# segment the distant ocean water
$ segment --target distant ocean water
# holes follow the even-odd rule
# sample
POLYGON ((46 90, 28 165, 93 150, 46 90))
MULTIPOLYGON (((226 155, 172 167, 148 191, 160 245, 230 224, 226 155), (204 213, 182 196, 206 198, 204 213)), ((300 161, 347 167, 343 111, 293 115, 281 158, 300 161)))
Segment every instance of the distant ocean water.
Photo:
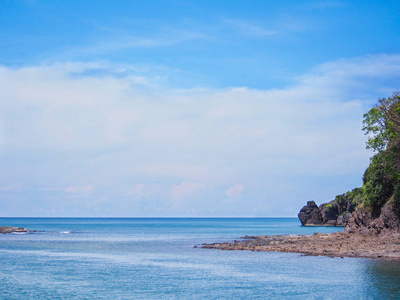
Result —
POLYGON ((341 229, 325 227, 301 227, 297 218, 4 218, 0 218, 0 226, 18 226, 40 231, 35 233, 0 235, 0 299, 283 299, 400 299, 400 263, 364 259, 304 256, 300 254, 244 251, 225 251, 193 248, 203 243, 234 240, 246 235, 309 234, 316 232, 333 232, 341 229))

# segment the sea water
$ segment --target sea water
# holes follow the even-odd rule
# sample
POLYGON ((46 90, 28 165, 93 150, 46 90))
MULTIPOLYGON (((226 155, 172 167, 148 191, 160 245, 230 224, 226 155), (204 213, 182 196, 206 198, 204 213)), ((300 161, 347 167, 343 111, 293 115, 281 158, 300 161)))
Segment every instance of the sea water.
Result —
POLYGON ((240 251, 229 251, 195 248, 203 243, 232 241, 246 235, 309 234, 316 232, 333 232, 342 229, 325 227, 301 227, 297 218, 0 218, 0 226, 19 226, 38 231, 33 233, 0 235, 0 299, 283 299, 396 299, 400 298, 400 263, 357 258, 335 258, 287 253, 240 251))

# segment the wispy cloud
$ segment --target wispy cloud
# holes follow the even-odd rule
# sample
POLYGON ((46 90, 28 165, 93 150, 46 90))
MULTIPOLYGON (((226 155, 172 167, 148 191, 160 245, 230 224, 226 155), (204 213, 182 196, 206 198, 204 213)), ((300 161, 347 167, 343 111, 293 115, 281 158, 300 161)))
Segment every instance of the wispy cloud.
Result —
POLYGON ((115 32, 111 35, 107 35, 93 41, 89 44, 66 49, 63 53, 57 56, 75 57, 78 56, 80 57, 89 54, 95 54, 99 55, 104 54, 135 49, 149 49, 169 47, 178 45, 187 42, 208 39, 209 37, 205 34, 195 29, 194 30, 170 27, 162 27, 158 31, 141 35, 132 33, 120 32, 115 32))
POLYGON ((251 37, 260 37, 258 38, 277 35, 279 32, 276 30, 271 30, 247 20, 231 19, 225 19, 224 22, 229 25, 231 26, 240 32, 240 34, 251 37))
POLYGON ((13 185, 0 186, 0 192, 15 192, 20 190, 21 189, 19 185, 17 184, 11 184, 13 185))
POLYGON ((77 194, 83 196, 81 195, 86 195, 91 193, 95 190, 94 186, 90 185, 86 185, 88 186, 73 186, 62 188, 53 187, 49 188, 39 188, 38 191, 41 192, 61 192, 69 194, 77 194))

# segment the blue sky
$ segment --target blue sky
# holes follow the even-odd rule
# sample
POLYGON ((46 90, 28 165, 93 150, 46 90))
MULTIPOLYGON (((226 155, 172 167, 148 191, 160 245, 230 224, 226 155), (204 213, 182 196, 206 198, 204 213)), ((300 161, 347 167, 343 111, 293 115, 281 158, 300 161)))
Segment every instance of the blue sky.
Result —
POLYGON ((381 97, 389 96, 398 86, 400 75, 400 2, 395 1, 31 1, 1 1, 0 8, 0 190, 1 216, 122 216, 126 217, 163 216, 295 216, 300 208, 310 199, 321 203, 360 185, 362 176, 372 154, 364 149, 366 138, 361 131, 362 115, 381 97))

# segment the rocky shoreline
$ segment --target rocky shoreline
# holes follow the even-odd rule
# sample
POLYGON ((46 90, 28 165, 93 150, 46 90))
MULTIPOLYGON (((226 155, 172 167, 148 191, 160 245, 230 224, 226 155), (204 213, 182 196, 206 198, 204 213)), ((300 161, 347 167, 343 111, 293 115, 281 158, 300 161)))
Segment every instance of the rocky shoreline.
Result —
MULTIPOLYGON (((314 235, 258 236, 251 237, 245 236, 239 241, 208 244, 204 244, 200 247, 208 249, 233 250, 241 250, 283 252, 301 253, 307 255, 338 257, 353 257, 392 260, 400 261, 400 217, 397 210, 392 202, 388 202, 382 208, 379 217, 374 217, 372 211, 368 209, 357 207, 353 212, 344 231, 328 234, 315 233, 314 235)), ((306 209, 315 203, 309 203, 302 211, 306 209)))
POLYGON ((305 255, 319 256, 340 257, 377 258, 388 260, 400 260, 400 234, 394 234, 385 235, 368 232, 354 232, 350 230, 345 230, 344 232, 340 232, 328 234, 322 234, 318 233, 309 236, 303 235, 269 236, 243 237, 243 240, 239 241, 208 244, 204 244, 200 247, 208 249, 233 250, 268 251, 273 252, 286 252, 301 253, 305 255))
POLYGON ((3 234, 17 232, 17 233, 24 232, 28 232, 30 231, 26 229, 21 227, 12 227, 4 226, 0 226, 0 234, 3 234))

